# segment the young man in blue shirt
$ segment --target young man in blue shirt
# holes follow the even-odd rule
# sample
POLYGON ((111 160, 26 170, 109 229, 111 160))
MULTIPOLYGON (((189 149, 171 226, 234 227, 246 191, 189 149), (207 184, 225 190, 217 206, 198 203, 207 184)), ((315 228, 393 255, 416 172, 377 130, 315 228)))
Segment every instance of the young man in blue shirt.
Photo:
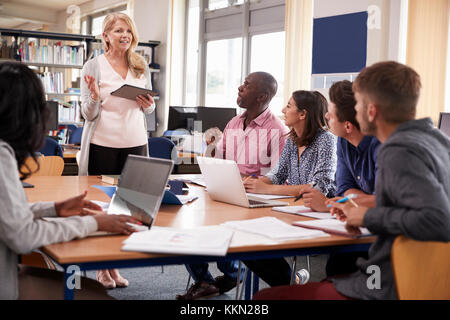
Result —
MULTIPOLYGON (((377 168, 376 164, 377 152, 380 142, 374 137, 364 135, 360 130, 360 126, 356 120, 355 99, 350 81, 345 80, 333 84, 329 91, 330 102, 326 116, 330 131, 338 137, 337 146, 337 156, 338 160, 336 174, 337 191, 335 196, 342 197, 352 193, 358 195, 356 202, 363 206, 375 207, 375 184, 377 168)), ((366 256, 366 253, 357 252, 335 255, 331 254, 327 264, 326 271, 328 276, 356 271, 355 261, 359 256, 366 256)), ((319 212, 330 211, 327 207, 329 199, 318 190, 312 188, 305 190, 303 197, 305 206, 319 212)), ((332 209, 332 213, 338 214, 337 209, 332 209)))
MULTIPOLYGON (((354 108, 356 103, 352 89, 352 82, 345 80, 333 84, 329 91, 330 101, 326 116, 330 131, 338 137, 337 148, 338 161, 336 175, 337 190, 336 197, 342 197, 352 193, 358 194, 357 203, 374 206, 374 196, 376 173, 377 169, 376 162, 377 152, 380 142, 374 137, 370 136, 366 136, 360 131, 360 127, 356 119, 356 112, 354 108)), ((328 211, 327 204, 328 198, 314 188, 305 189, 303 194, 304 204, 315 211, 328 211)))

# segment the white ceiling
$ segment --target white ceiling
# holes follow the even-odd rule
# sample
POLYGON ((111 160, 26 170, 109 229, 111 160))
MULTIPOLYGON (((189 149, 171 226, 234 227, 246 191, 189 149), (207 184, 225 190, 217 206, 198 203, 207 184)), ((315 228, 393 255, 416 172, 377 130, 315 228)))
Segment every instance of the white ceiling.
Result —
POLYGON ((38 0, 40 1, 32 0, 0 0, 0 3, 6 3, 23 4, 37 7, 46 8, 56 11, 65 10, 68 6, 73 5, 79 5, 86 2, 91 1, 89 0, 38 0))
POLYGON ((53 25, 57 23, 57 16, 58 12, 64 11, 71 5, 79 5, 92 0, 38 0, 40 1, 32 0, 0 0, 0 28, 34 29, 42 27, 42 25, 53 25))

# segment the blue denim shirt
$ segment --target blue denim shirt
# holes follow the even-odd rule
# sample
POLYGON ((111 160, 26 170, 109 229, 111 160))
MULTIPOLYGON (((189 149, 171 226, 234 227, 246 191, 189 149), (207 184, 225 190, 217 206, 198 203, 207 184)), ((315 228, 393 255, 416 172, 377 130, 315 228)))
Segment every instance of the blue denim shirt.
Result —
POLYGON ((377 168, 377 153, 380 143, 377 138, 369 136, 365 136, 357 147, 354 146, 345 139, 339 137, 337 144, 337 166, 336 175, 337 189, 336 196, 343 196, 346 191, 350 189, 357 189, 362 191, 367 194, 375 194, 375 184, 377 168))

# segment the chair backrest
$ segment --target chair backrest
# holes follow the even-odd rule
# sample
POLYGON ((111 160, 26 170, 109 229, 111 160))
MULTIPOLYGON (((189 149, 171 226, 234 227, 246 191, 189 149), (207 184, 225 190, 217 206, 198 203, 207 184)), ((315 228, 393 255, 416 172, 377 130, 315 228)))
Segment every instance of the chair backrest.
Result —
POLYGON ((450 299, 450 242, 446 243, 442 242, 424 242, 412 240, 403 236, 398 236, 394 242, 391 253, 392 262, 398 297, 401 300, 445 300, 450 299))
POLYGON ((81 143, 82 134, 83 130, 83 127, 76 127, 70 131, 69 138, 69 144, 78 145, 82 144, 81 143))
POLYGON ((31 171, 33 176, 61 176, 64 169, 64 161, 62 157, 56 156, 42 156, 38 157, 39 167, 39 171, 35 172, 37 169, 37 164, 33 161, 31 157, 26 159, 26 163, 29 167, 31 171))
POLYGON ((177 155, 176 152, 172 151, 176 151, 174 142, 173 142, 167 138, 161 137, 153 137, 155 138, 150 138, 148 139, 148 143, 149 153, 150 157, 166 159, 171 159, 175 161, 176 163, 176 159, 177 155), (172 154, 174 154, 173 156, 172 158, 172 154))
POLYGON ((63 151, 60 145, 53 139, 49 137, 46 137, 45 144, 45 145, 39 152, 46 156, 58 156, 62 158, 63 156, 63 151))

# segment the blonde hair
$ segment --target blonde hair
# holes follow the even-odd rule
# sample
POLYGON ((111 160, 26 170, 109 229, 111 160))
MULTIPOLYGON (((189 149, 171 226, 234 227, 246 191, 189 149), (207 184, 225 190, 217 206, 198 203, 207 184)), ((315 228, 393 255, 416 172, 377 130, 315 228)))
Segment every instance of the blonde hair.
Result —
MULTIPOLYGON (((136 28, 134 23, 132 19, 127 15, 123 13, 109 13, 105 18, 103 22, 103 33, 107 33, 111 31, 118 20, 124 21, 129 27, 131 31, 132 35, 132 42, 127 52, 127 59, 129 67, 134 75, 134 76, 139 78, 145 72, 146 64, 144 58, 140 55, 135 52, 134 51, 138 43, 138 37, 136 28)), ((110 43, 106 41, 102 33, 102 42, 105 52, 108 52, 110 49, 110 43)))

